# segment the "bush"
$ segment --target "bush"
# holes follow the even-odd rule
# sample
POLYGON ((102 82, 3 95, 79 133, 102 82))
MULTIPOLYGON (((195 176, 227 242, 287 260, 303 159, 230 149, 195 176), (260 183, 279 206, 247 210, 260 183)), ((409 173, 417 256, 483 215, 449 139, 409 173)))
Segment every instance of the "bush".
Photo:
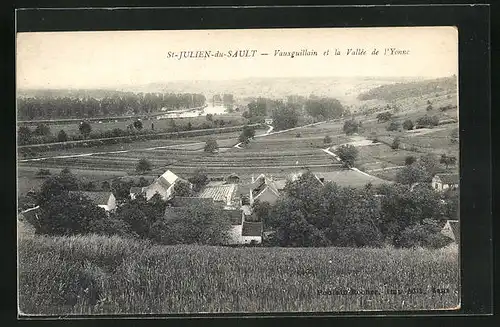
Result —
POLYGON ((327 135, 327 136, 324 137, 323 142, 324 144, 328 144, 332 143, 332 139, 331 137, 327 135))
POLYGON ((416 162, 416 158, 413 156, 407 156, 405 159, 405 165, 411 165, 416 162))
POLYGON ((152 165, 150 161, 144 158, 143 158, 141 159, 140 159, 136 166, 136 172, 141 174, 152 170, 152 165))
POLYGON ((204 148, 204 152, 211 153, 213 153, 217 151, 219 147, 217 141, 213 138, 208 138, 206 142, 204 148))
POLYGON ((60 130, 59 134, 58 132, 57 141, 60 142, 64 142, 68 141, 68 137, 65 131, 64 130, 60 130))
POLYGON ((399 137, 395 137, 391 145, 391 148, 395 150, 399 149, 400 145, 400 141, 399 137))
POLYGON ((357 159, 358 151, 353 145, 348 144, 346 145, 342 145, 336 149, 335 153, 338 155, 344 166, 349 168, 353 166, 356 159, 357 159))
POLYGON ((430 116, 426 115, 422 117, 421 116, 418 120, 417 118, 417 125, 421 127, 433 127, 438 125, 439 121, 439 117, 437 116, 430 116))
POLYGON ((378 113, 376 117, 378 122, 385 122, 389 121, 392 117, 393 116, 392 113, 387 111, 388 112, 378 113))
POLYGON ((440 228, 436 221, 424 220, 424 222, 415 224, 404 229, 399 238, 399 245, 406 248, 417 247, 434 248, 434 249, 443 247, 451 243, 453 241, 450 238, 445 236, 440 233, 440 228))
POLYGON ((343 130, 346 134, 347 135, 351 135, 358 132, 361 124, 353 119, 345 121, 343 128, 343 130))
POLYGON ((298 133, 296 133, 296 138, 301 138, 301 136, 302 136, 300 132, 298 133))
POLYGON ((393 121, 386 127, 387 131, 396 131, 400 129, 400 123, 396 122, 397 121, 393 121))
POLYGON ((406 130, 412 130, 414 126, 413 122, 411 121, 413 120, 408 119, 404 121, 402 127, 406 130))

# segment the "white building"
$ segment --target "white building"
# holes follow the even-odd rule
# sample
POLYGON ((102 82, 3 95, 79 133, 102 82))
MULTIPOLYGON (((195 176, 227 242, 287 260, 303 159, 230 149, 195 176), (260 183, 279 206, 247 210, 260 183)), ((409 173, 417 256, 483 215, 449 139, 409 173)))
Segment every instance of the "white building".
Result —
MULTIPOLYGON (((141 192, 144 193, 147 200, 151 199, 157 192, 161 196, 164 201, 170 199, 173 193, 175 183, 180 180, 184 180, 169 170, 166 171, 166 172, 156 179, 153 183, 148 186, 144 187, 141 192)), ((190 183, 190 184, 192 188, 192 184, 190 183)))
POLYGON ((432 182, 432 188, 433 188, 438 191, 443 191, 449 189, 455 189, 459 187, 459 175, 457 174, 436 174, 433 178, 431 184, 432 182))

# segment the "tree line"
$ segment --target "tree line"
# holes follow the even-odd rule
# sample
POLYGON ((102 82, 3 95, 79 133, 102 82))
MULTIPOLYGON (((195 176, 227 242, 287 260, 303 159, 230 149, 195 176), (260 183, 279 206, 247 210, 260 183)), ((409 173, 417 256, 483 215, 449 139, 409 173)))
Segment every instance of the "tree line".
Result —
POLYGON ((449 201, 441 202, 442 197, 453 197, 452 193, 441 195, 429 187, 412 189, 403 184, 388 184, 375 187, 368 184, 362 189, 347 187, 341 187, 331 181, 321 185, 311 172, 303 174, 297 181, 288 182, 283 194, 275 204, 259 203, 255 212, 265 224, 265 229, 273 232, 269 241, 269 245, 299 247, 317 246, 376 247, 389 244, 398 247, 410 247, 417 246, 438 248, 448 244, 451 240, 440 234, 444 221, 457 211, 457 202, 449 201))
POLYGON ((19 98, 17 102, 18 114, 18 120, 52 119, 61 118, 77 118, 119 116, 137 114, 146 114, 158 111, 162 108, 167 108, 168 110, 197 107, 203 106, 207 100, 203 94, 189 93, 182 93, 178 94, 170 93, 147 93, 115 92, 113 94, 98 98, 87 95, 76 97, 68 97, 70 96, 58 97, 49 96, 23 97, 19 98))
POLYGON ((247 106, 247 111, 242 112, 243 117, 251 120, 263 120, 263 117, 271 117, 273 120, 273 126, 278 130, 292 128, 301 125, 329 119, 341 118, 347 111, 342 105, 339 100, 333 98, 313 96, 312 94, 309 98, 294 96, 287 97, 287 101, 276 99, 272 99, 260 97, 252 100, 247 106))

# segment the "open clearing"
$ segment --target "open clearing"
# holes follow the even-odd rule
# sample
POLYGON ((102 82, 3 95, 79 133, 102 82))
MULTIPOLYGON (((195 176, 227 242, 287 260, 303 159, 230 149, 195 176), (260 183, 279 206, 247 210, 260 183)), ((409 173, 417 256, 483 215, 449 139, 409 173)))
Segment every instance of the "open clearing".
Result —
POLYGON ((19 239, 19 298, 21 311, 26 314, 115 314, 156 313, 160 314, 206 312, 264 312, 384 310, 412 310, 453 308, 459 306, 459 285, 458 254, 455 248, 432 250, 415 249, 409 250, 386 248, 377 249, 365 248, 236 248, 201 246, 154 246, 148 243, 111 237, 84 236, 72 237, 49 237, 36 236, 19 239), (365 292, 355 295, 346 292, 365 292))

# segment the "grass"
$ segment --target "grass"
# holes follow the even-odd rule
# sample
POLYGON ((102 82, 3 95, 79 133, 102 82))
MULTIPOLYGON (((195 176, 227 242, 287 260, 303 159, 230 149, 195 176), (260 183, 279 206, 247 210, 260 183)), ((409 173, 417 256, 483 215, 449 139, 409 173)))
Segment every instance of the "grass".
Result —
POLYGON ((418 249, 404 250, 388 248, 375 249, 367 248, 234 248, 199 246, 154 246, 146 241, 92 236, 62 237, 29 236, 19 239, 19 307, 23 314, 104 314, 230 312, 338 311, 373 310, 409 310, 455 308, 459 305, 459 277, 458 254, 452 249, 430 250, 418 249), (379 292, 374 295, 336 295, 332 292, 349 290, 379 292), (419 288, 427 294, 391 294, 395 289, 407 293, 409 288, 419 288), (445 294, 432 293, 432 287, 448 290, 445 294))

